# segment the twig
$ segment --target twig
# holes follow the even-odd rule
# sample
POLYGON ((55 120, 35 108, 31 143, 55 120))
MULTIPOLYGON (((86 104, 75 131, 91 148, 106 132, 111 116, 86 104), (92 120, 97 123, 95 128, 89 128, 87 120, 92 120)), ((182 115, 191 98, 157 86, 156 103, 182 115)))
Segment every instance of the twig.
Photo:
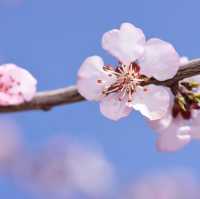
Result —
MULTIPOLYGON (((40 110, 47 111, 51 109, 56 106, 62 105, 69 104, 82 101, 85 100, 78 92, 76 88, 76 86, 71 86, 69 87, 63 88, 50 91, 38 92, 32 101, 24 103, 19 105, 9 106, 4 106, 0 107, 0 113, 4 113, 17 112, 35 110, 40 110)), ((196 59, 191 61, 185 65, 181 67, 175 76, 171 79, 170 79, 163 81, 159 81, 153 78, 146 82, 144 85, 154 84, 156 85, 160 85, 172 88, 173 86, 177 84, 177 82, 185 78, 192 77, 190 76, 200 75, 200 59, 196 59)))
POLYGON ((47 111, 56 106, 72 103, 83 101, 84 99, 78 92, 76 88, 76 86, 71 86, 69 87, 63 88, 50 91, 38 92, 34 98, 33 97, 32 101, 17 105, 11 106, 4 106, 0 107, 0 113, 18 112, 22 111, 39 110, 47 111))

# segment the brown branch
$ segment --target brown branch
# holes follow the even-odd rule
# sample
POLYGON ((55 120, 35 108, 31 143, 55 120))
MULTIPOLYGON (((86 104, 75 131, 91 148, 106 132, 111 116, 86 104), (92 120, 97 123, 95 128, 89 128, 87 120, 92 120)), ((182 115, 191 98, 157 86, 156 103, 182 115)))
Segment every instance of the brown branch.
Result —
POLYGON ((72 103, 83 101, 84 99, 78 92, 75 86, 70 86, 72 87, 68 87, 54 90, 50 91, 38 92, 32 101, 24 103, 19 105, 9 106, 4 106, 0 107, 0 113, 4 113, 24 111, 35 110, 42 110, 47 111, 56 106, 72 103))
MULTIPOLYGON (((56 106, 62 105, 69 104, 82 101, 85 100, 78 92, 75 85, 70 87, 68 87, 50 91, 38 92, 32 101, 24 103, 19 105, 9 106, 4 106, 0 107, 0 113, 18 112, 23 111, 38 110, 42 110, 47 111, 56 106)), ((170 79, 163 81, 159 81, 153 78, 146 82, 144 85, 154 84, 156 85, 160 85, 172 88, 173 86, 177 84, 177 82, 185 78, 186 78, 200 74, 200 59, 196 59, 191 61, 187 64, 181 67, 175 76, 171 79, 170 79)))
POLYGON ((182 80, 189 77, 193 76, 198 75, 200 74, 200 59, 191 60, 191 61, 185 65, 180 67, 179 71, 177 73, 173 78, 163 81, 159 81, 155 79, 151 79, 144 84, 145 85, 151 84, 160 85, 168 87, 171 87, 181 80, 182 80))

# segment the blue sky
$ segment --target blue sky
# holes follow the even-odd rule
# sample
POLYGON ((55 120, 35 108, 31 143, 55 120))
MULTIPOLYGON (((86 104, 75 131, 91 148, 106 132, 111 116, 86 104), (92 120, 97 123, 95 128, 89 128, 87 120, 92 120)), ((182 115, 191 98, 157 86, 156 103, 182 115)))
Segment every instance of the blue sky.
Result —
MULTIPOLYGON (((199 57, 200 48, 199 43, 200 29, 198 25, 200 15, 199 10, 200 2, 197 0, 170 0, 166 1, 156 0, 126 0, 122 1, 110 0, 93 1, 91 0, 41 0, 25 0, 19 5, 11 6, 0 4, 0 63, 13 62, 26 68, 33 73, 38 80, 38 89, 42 90, 58 88, 76 83, 76 74, 82 61, 88 56, 96 54, 104 57, 107 63, 113 63, 113 58, 108 55, 101 47, 101 37, 104 32, 119 26, 123 22, 131 22, 143 29, 147 37, 158 37, 172 43, 180 54, 188 56, 190 59, 199 57)), ((142 117, 135 112, 128 117, 118 122, 113 122, 103 117, 100 113, 97 103, 89 102, 83 102, 56 108, 49 112, 30 112, 6 115, 1 115, 2 118, 6 117, 15 120, 24 132, 25 140, 30 148, 36 148, 48 140, 49 137, 61 133, 74 137, 84 142, 92 143, 94 142, 102 148, 107 158, 112 162, 115 167, 121 183, 127 182, 152 170, 163 169, 174 167, 185 167, 193 169, 197 172, 200 168, 200 162, 198 159, 200 147, 200 142, 194 142, 181 151, 172 154, 160 153, 156 151, 154 143, 156 137, 154 133, 147 125, 142 117)), ((22 199, 30 198, 30 196, 20 191, 11 183, 3 178, 0 183, 0 198, 11 199, 9 198, 22 199)))

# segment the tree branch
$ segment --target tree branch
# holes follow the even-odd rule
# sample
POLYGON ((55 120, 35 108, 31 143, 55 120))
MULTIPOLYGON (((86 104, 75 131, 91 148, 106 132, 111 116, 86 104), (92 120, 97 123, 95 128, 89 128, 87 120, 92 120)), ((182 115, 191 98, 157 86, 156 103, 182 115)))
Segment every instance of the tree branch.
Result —
POLYGON ((76 86, 71 86, 69 87, 63 88, 50 91, 38 92, 34 98, 33 97, 32 101, 17 105, 11 106, 4 106, 0 107, 0 113, 18 112, 20 111, 39 110, 47 111, 56 106, 72 103, 83 101, 84 99, 78 92, 76 88, 76 86))
POLYGON ((177 73, 173 78, 163 81, 159 81, 153 78, 146 82, 144 85, 154 84, 157 85, 161 85, 166 87, 170 87, 170 88, 174 86, 178 82, 186 78, 194 76, 200 74, 200 59, 196 59, 192 60, 185 65, 180 67, 179 71, 177 73))
MULTIPOLYGON (((62 105, 69 104, 82 101, 85 100, 78 92, 75 85, 70 87, 68 87, 54 90, 50 91, 38 92, 32 101, 24 103, 19 105, 9 106, 4 106, 0 107, 0 113, 18 112, 23 111, 38 110, 42 110, 47 111, 51 109, 56 106, 62 105)), ((199 75, 200 75, 200 59, 196 59, 191 61, 185 65, 181 67, 175 76, 171 79, 170 79, 163 81, 159 81, 153 78, 148 81, 143 84, 145 85, 153 84, 157 85, 160 85, 172 88, 172 87, 176 85, 179 81, 192 76, 199 75)))

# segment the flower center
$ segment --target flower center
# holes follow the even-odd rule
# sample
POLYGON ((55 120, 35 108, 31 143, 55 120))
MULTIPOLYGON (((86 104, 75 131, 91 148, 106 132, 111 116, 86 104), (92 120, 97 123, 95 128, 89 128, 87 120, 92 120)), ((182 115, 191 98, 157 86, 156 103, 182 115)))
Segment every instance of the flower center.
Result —
POLYGON ((116 79, 116 81, 110 85, 105 87, 102 93, 104 94, 102 95, 108 95, 112 93, 118 93, 119 95, 119 99, 120 101, 126 97, 128 102, 132 102, 132 98, 135 91, 136 91, 137 85, 138 87, 143 80, 144 82, 144 76, 141 76, 140 73, 140 66, 136 63, 132 63, 128 66, 120 63, 119 64, 115 69, 111 66, 104 66, 103 69, 104 71, 108 72, 108 76, 112 77, 113 75, 116 79))

